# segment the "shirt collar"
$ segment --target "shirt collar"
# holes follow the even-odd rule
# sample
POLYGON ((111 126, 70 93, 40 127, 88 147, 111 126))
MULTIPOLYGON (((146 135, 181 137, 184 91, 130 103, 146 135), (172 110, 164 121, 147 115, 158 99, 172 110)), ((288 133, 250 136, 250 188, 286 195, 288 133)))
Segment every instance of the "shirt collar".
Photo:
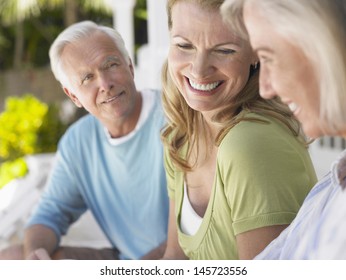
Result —
POLYGON ((141 129, 148 117, 154 105, 155 92, 154 92, 150 90, 144 90, 139 93, 142 95, 142 106, 140 115, 137 123, 135 129, 128 134, 122 137, 116 138, 112 138, 107 128, 105 127, 104 126, 104 131, 106 135, 108 142, 113 146, 121 145, 122 144, 130 139, 135 135, 137 131, 141 129))
POLYGON ((332 168, 332 177, 334 185, 338 185, 339 186, 343 189, 346 189, 346 150, 344 150, 339 157, 339 159, 333 163, 332 168))

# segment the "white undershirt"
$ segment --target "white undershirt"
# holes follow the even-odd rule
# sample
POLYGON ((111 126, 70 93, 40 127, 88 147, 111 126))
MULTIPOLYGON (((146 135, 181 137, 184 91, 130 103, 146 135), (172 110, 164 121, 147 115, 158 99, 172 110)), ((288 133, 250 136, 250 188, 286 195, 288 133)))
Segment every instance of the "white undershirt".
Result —
POLYGON ((184 234, 189 235, 195 235, 199 228, 203 220, 203 218, 198 215, 192 207, 188 197, 186 184, 184 181, 184 194, 182 207, 180 224, 181 230, 184 234))
POLYGON ((144 90, 139 93, 142 95, 142 105, 140 115, 138 120, 136 126, 133 131, 126 135, 118 138, 112 138, 110 134, 107 129, 108 128, 104 128, 107 138, 110 144, 114 146, 119 145, 127 141, 133 137, 136 133, 143 125, 147 119, 150 112, 154 104, 155 93, 150 90, 144 90))

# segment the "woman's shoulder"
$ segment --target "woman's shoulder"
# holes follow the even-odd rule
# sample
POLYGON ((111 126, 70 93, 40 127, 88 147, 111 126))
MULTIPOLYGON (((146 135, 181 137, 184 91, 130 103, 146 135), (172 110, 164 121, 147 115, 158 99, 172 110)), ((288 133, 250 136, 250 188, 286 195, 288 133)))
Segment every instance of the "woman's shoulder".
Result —
POLYGON ((274 117, 250 112, 245 112, 238 116, 239 122, 233 127, 230 130, 225 136, 220 145, 220 149, 230 149, 239 151, 240 153, 245 152, 252 152, 257 151, 260 149, 267 150, 276 146, 284 146, 286 142, 288 146, 295 145, 302 145, 286 125, 274 117))
POLYGON ((281 122, 273 117, 256 113, 249 112, 245 112, 237 117, 238 122, 235 126, 230 129, 225 138, 244 140, 252 141, 251 137, 262 136, 269 137, 272 133, 279 134, 287 134, 291 131, 281 122))

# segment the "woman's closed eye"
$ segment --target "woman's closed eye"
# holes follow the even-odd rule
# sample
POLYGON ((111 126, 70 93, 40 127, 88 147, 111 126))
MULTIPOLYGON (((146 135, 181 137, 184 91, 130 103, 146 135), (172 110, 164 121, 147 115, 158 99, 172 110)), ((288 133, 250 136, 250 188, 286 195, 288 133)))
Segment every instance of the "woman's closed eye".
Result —
POLYGON ((272 57, 270 55, 259 53, 257 53, 258 58, 260 62, 262 65, 266 63, 270 63, 272 61, 272 57))
POLYGON ((185 50, 190 50, 194 48, 193 45, 189 44, 183 44, 179 43, 175 45, 180 49, 185 50))
POLYGON ((219 49, 218 49, 214 51, 219 54, 226 55, 234 54, 236 51, 232 49, 225 48, 219 49))

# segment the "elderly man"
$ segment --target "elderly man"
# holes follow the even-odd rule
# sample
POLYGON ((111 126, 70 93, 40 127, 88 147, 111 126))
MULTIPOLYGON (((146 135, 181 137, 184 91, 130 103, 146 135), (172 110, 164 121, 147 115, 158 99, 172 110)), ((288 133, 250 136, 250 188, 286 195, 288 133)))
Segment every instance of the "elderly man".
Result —
POLYGON ((6 249, 2 254, 2 258, 40 258, 46 254, 53 258, 82 259, 123 259, 160 258, 165 246, 168 211, 168 204, 160 131, 164 124, 164 119, 159 92, 148 90, 140 92, 136 90, 134 79, 134 68, 126 50, 121 36, 112 28, 97 25, 89 20, 70 26, 57 37, 50 50, 51 68, 56 78, 61 84, 64 91, 76 106, 85 108, 89 113, 69 128, 60 141, 56 160, 47 187, 26 229, 23 245, 6 249), (60 237, 65 234, 70 224, 77 220, 87 209, 91 210, 101 228, 114 248, 98 250, 87 248, 59 247, 60 237))

